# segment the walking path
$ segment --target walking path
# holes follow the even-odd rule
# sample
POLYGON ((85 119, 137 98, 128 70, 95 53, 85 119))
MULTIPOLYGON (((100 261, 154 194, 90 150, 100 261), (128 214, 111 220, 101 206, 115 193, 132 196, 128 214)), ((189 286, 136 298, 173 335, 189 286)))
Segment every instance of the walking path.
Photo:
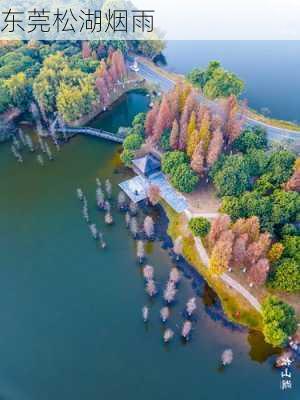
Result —
MULTIPOLYGON (((244 287, 226 273, 220 274, 220 279, 231 288, 238 292, 240 294, 259 312, 261 312, 261 306, 257 299, 244 287)), ((196 249, 201 260, 205 267, 209 269, 209 257, 207 252, 200 238, 194 237, 196 249)), ((187 209, 185 213, 188 219, 195 217, 200 216, 207 218, 211 218, 212 213, 193 213, 187 209)))

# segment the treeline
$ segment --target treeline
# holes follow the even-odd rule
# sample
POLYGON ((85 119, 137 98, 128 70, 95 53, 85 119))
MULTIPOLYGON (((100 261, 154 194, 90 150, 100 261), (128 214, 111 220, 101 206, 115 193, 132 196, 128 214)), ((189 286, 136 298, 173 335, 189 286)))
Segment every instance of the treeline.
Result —
POLYGON ((27 42, 17 41, 4 42, 0 50, 0 114, 16 107, 22 111, 28 111, 32 101, 38 101, 44 115, 49 117, 51 113, 58 111, 66 122, 79 118, 85 113, 90 111, 94 103, 99 101, 99 95, 104 107, 108 102, 112 87, 118 80, 123 80, 125 73, 125 65, 123 57, 130 50, 151 56, 164 47, 163 43, 159 41, 150 41, 146 43, 138 41, 92 41, 88 42, 74 41, 43 42, 33 41, 27 42))

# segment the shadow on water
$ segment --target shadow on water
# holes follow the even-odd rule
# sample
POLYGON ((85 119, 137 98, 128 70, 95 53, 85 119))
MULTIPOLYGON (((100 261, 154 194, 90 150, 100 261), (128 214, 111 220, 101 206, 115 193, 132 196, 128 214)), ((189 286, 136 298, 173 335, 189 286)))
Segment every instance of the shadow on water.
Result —
POLYGON ((260 331, 249 330, 248 338, 247 338, 250 348, 249 355, 251 359, 251 360, 255 361, 259 363, 262 363, 266 361, 271 357, 282 353, 282 349, 279 348, 275 348, 271 345, 265 342, 263 335, 260 331))

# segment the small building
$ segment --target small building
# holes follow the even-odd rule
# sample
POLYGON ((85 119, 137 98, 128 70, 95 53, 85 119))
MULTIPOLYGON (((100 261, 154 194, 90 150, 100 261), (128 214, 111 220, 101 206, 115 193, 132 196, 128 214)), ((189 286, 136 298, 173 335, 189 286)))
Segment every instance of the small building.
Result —
POLYGON ((187 202, 183 195, 175 190, 169 183, 166 177, 161 171, 161 164, 159 159, 151 153, 145 154, 145 156, 132 160, 133 171, 138 175, 119 184, 121 188, 134 203, 137 203, 147 198, 147 194, 149 185, 155 185, 159 187, 161 196, 176 212, 180 213, 187 209, 187 202))
POLYGON ((139 175, 143 176, 147 178, 152 175, 160 171, 161 167, 161 165, 160 160, 150 153, 149 153, 144 156, 133 160, 132 163, 134 171, 139 175))

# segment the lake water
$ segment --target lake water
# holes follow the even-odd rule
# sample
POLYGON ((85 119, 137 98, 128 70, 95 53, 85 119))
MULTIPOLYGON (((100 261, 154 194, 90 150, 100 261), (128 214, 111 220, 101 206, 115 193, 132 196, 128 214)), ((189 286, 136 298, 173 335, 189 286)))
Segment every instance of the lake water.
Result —
MULTIPOLYGON (((299 399, 298 372, 294 371, 294 390, 283 395, 279 388, 280 373, 272 368, 274 357, 269 346, 264 345, 260 336, 233 326, 224 318, 213 292, 191 272, 181 281, 177 303, 172 309, 170 325, 177 333, 182 321, 181 313, 188 298, 194 295, 197 288, 199 306, 191 342, 184 344, 178 335, 168 347, 162 343, 162 328, 159 318, 159 309, 162 305, 161 295, 151 302, 146 297, 140 266, 136 263, 134 242, 125 227, 124 216, 114 209, 115 226, 104 226, 103 214, 95 208, 95 177, 112 179, 116 198, 117 183, 129 176, 130 172, 122 168, 119 161, 120 146, 93 138, 78 136, 64 145, 54 161, 41 168, 32 154, 24 151, 24 165, 17 165, 10 152, 8 143, 0 147, 1 214, 0 235, 1 266, 0 271, 0 398, 19 400, 120 400, 167 400, 250 399, 299 399), (81 214, 81 206, 74 192, 79 185, 83 188, 88 198, 92 219, 103 232, 109 247, 105 251, 98 249, 81 214), (228 347, 234 350, 234 363, 223 371, 219 369, 220 354, 228 347), (150 323, 146 326, 141 319, 141 306, 150 304, 150 323)), ((140 94, 131 93, 110 114, 97 120, 97 124, 106 128, 122 125, 137 112, 147 108, 147 99, 140 94)), ((163 241, 157 241, 147 246, 147 261, 155 267, 156 280, 161 290, 173 263, 163 241)), ((163 214, 156 210, 153 214, 156 221, 163 221, 163 214)))
POLYGON ((195 67, 205 68, 210 60, 219 60, 225 68, 234 72, 244 80, 246 87, 244 95, 248 100, 249 106, 257 110, 268 108, 272 117, 300 122, 300 41, 169 41, 164 52, 170 70, 180 73, 186 73, 195 67))

